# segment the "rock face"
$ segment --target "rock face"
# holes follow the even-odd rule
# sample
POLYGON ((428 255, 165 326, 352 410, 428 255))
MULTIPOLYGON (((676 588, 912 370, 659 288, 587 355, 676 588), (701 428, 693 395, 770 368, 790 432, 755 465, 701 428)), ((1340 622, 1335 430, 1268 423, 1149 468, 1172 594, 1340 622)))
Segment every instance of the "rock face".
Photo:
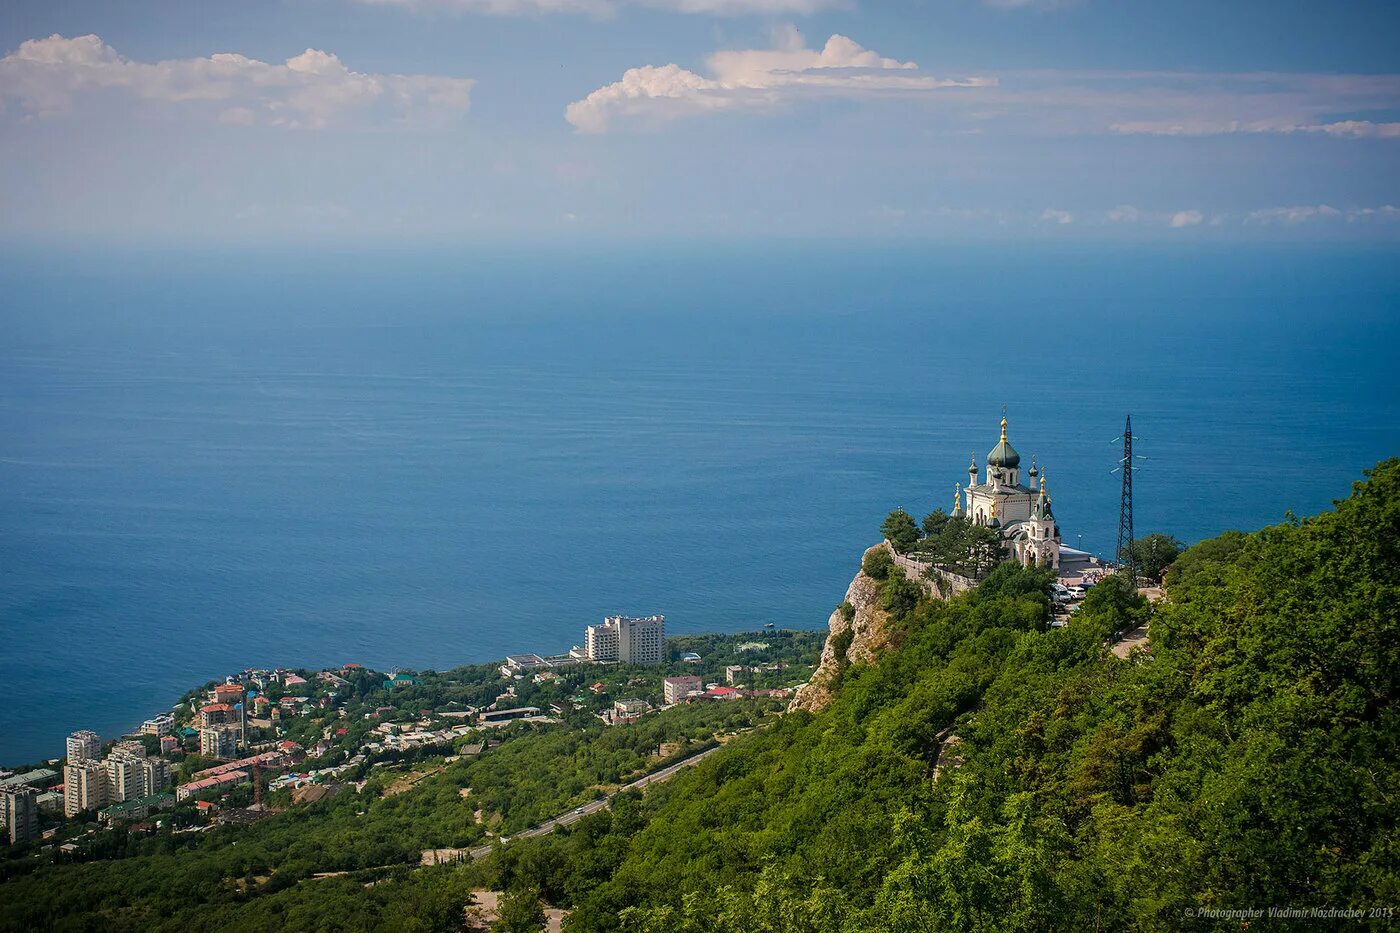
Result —
MULTIPOLYGON (((845 601, 853 611, 838 607, 831 615, 828 623, 829 633, 818 667, 809 681, 798 689, 788 707, 789 711, 798 710, 817 712, 829 704, 833 697, 833 689, 841 671, 851 663, 872 663, 887 642, 890 634, 888 628, 889 615, 881 606, 880 583, 862 571, 857 573, 847 590, 845 601)), ((883 542, 865 553, 889 547, 883 542)))

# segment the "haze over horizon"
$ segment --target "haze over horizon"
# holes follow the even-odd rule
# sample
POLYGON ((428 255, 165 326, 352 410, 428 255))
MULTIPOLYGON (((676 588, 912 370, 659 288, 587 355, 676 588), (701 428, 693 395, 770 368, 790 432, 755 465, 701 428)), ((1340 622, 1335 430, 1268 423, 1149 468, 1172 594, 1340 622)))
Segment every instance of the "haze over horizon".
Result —
POLYGON ((1332 240, 1393 243, 1400 232, 1400 81, 1394 51, 1400 8, 1385 2, 1108 3, 1103 0, 947 0, 882 4, 837 0, 260 0, 244 4, 16 0, 0 28, 0 237, 12 241, 328 242, 337 240, 455 242, 494 237, 803 237, 1132 238, 1178 242, 1332 240))

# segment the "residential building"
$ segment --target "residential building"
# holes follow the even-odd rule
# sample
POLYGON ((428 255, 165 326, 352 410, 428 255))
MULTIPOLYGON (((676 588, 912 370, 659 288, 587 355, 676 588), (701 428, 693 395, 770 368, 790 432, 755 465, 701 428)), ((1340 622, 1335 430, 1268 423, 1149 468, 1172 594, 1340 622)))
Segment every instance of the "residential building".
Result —
POLYGON ((38 833, 38 811, 37 798, 40 791, 30 786, 13 786, 0 790, 0 829, 4 830, 11 845, 37 838, 38 833))
POLYGON ((633 717, 638 716, 646 712, 650 709, 650 705, 645 700, 637 699, 620 699, 614 702, 614 710, 616 714, 620 716, 633 717))
POLYGON ((202 755, 206 757, 229 759, 236 756, 239 733, 238 727, 226 725, 214 725, 200 730, 200 750, 202 755))
POLYGON ((212 703, 201 707, 198 713, 198 724, 201 729, 206 729, 233 721, 234 715, 233 707, 225 703, 212 703))
POLYGON ((80 760, 66 766, 64 770, 64 792, 65 796, 64 813, 70 819, 85 811, 95 811, 106 805, 108 800, 107 787, 107 771, 104 763, 94 760, 80 760))
POLYGON ((503 672, 507 674, 522 673, 548 666, 544 658, 534 654, 517 655, 507 656, 503 672))
POLYGON ((644 618, 616 616, 606 618, 603 623, 586 627, 584 653, 591 661, 619 661, 626 664, 641 665, 658 665, 665 659, 665 616, 657 615, 644 618))
MULTIPOLYGON (((227 762, 196 772, 192 776, 196 781, 238 773, 250 776, 256 765, 270 770, 280 769, 295 763, 291 756, 282 751, 268 751, 246 758, 227 762)), ((300 747, 293 743, 283 743, 291 746, 295 750, 300 751, 300 747)))
POLYGON ((177 750, 180 745, 179 739, 173 735, 165 735, 160 737, 160 751, 161 755, 166 755, 177 750))
POLYGON ((244 694, 244 689, 241 685, 224 683, 215 686, 213 693, 214 702, 224 704, 231 707, 243 700, 244 694))
POLYGON ((517 708, 484 711, 479 714, 479 725, 486 726, 495 725, 512 720, 536 717, 540 716, 541 710, 537 707, 521 707, 517 708))
POLYGON ((144 734, 159 737, 168 735, 174 730, 174 717, 167 714, 144 721, 140 730, 144 734))
POLYGON ((109 802, 117 803, 143 796, 142 789, 142 760, 131 755, 118 753, 109 756, 103 763, 106 769, 108 797, 109 802))
POLYGON ((703 688, 703 683, 700 677, 687 675, 667 677, 663 679, 663 694, 666 704, 672 704, 677 702, 693 692, 700 692, 703 688))
POLYGON ((153 811, 173 808, 176 802, 175 796, 168 793, 160 793, 147 795, 109 806, 101 810, 98 815, 99 821, 108 824, 124 821, 146 819, 153 811))
POLYGON ((30 786, 38 788, 44 788, 55 782, 59 775, 56 771, 46 768, 41 768, 20 774, 7 777, 0 781, 0 788, 5 788, 25 786, 30 786))
POLYGON ((99 736, 91 730, 80 730, 70 735, 67 740, 66 756, 69 763, 87 760, 94 760, 99 757, 101 741, 99 736))
POLYGON ((145 746, 142 742, 134 740, 124 740, 116 743, 109 754, 112 755, 124 755, 139 759, 143 759, 147 757, 148 753, 145 746))
POLYGON ((210 792, 226 790, 242 783, 247 783, 250 779, 247 773, 240 770, 195 781, 177 786, 176 800, 182 802, 190 798, 210 792))
POLYGON ((171 775, 171 768, 169 763, 166 759, 158 757, 151 757, 144 760, 141 764, 141 786, 143 795, 148 797, 159 793, 170 783, 171 775))

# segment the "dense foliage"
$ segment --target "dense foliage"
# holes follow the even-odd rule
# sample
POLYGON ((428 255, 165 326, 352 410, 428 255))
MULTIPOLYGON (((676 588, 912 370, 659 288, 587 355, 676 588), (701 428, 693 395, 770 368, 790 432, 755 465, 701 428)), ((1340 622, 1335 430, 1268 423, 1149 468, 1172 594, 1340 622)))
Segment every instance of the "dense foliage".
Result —
POLYGON ((1178 558, 1168 579, 1168 600, 1154 610, 1121 580, 1094 588, 1067 628, 1045 631, 1044 576, 1003 564, 976 591, 948 602, 924 601, 898 616, 902 644, 874 666, 848 668, 834 704, 818 715, 791 714, 769 731, 745 739, 624 813, 598 816, 568 836, 535 841, 495 863, 498 884, 537 886, 557 903, 574 904, 571 930, 702 931, 1156 929, 1194 926, 1191 910, 1283 906, 1386 907, 1400 899, 1395 802, 1400 796, 1400 733, 1393 704, 1400 659, 1400 460, 1378 466, 1333 513, 1198 545, 1178 558), (1107 651, 1110 633, 1131 628, 1151 613, 1152 650, 1118 658, 1107 651))

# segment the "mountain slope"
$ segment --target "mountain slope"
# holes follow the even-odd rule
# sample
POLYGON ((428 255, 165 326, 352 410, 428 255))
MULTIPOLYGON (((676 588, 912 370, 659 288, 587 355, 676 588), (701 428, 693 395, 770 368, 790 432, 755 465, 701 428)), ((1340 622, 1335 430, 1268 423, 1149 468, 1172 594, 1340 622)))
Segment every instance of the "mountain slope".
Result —
POLYGON ((1016 567, 1001 567, 976 591, 945 602, 928 599, 890 609, 888 648, 873 665, 846 665, 831 686, 832 703, 818 714, 796 711, 619 816, 591 820, 572 835, 510 851, 495 867, 500 884, 541 887, 554 901, 576 904, 570 929, 664 931, 1155 929, 1193 925, 1187 911, 1279 905, 1385 906, 1400 896, 1395 827, 1400 736, 1392 700, 1400 664, 1400 460, 1381 463, 1333 513, 1200 544, 1182 557, 1168 580, 1168 601, 1155 612, 1152 652, 1120 660, 1106 652, 1105 637, 1146 617, 1150 608, 1126 586, 1097 586, 1069 628, 1046 631, 1045 577, 1016 567), (947 727, 955 725, 963 764, 932 775, 947 727))

